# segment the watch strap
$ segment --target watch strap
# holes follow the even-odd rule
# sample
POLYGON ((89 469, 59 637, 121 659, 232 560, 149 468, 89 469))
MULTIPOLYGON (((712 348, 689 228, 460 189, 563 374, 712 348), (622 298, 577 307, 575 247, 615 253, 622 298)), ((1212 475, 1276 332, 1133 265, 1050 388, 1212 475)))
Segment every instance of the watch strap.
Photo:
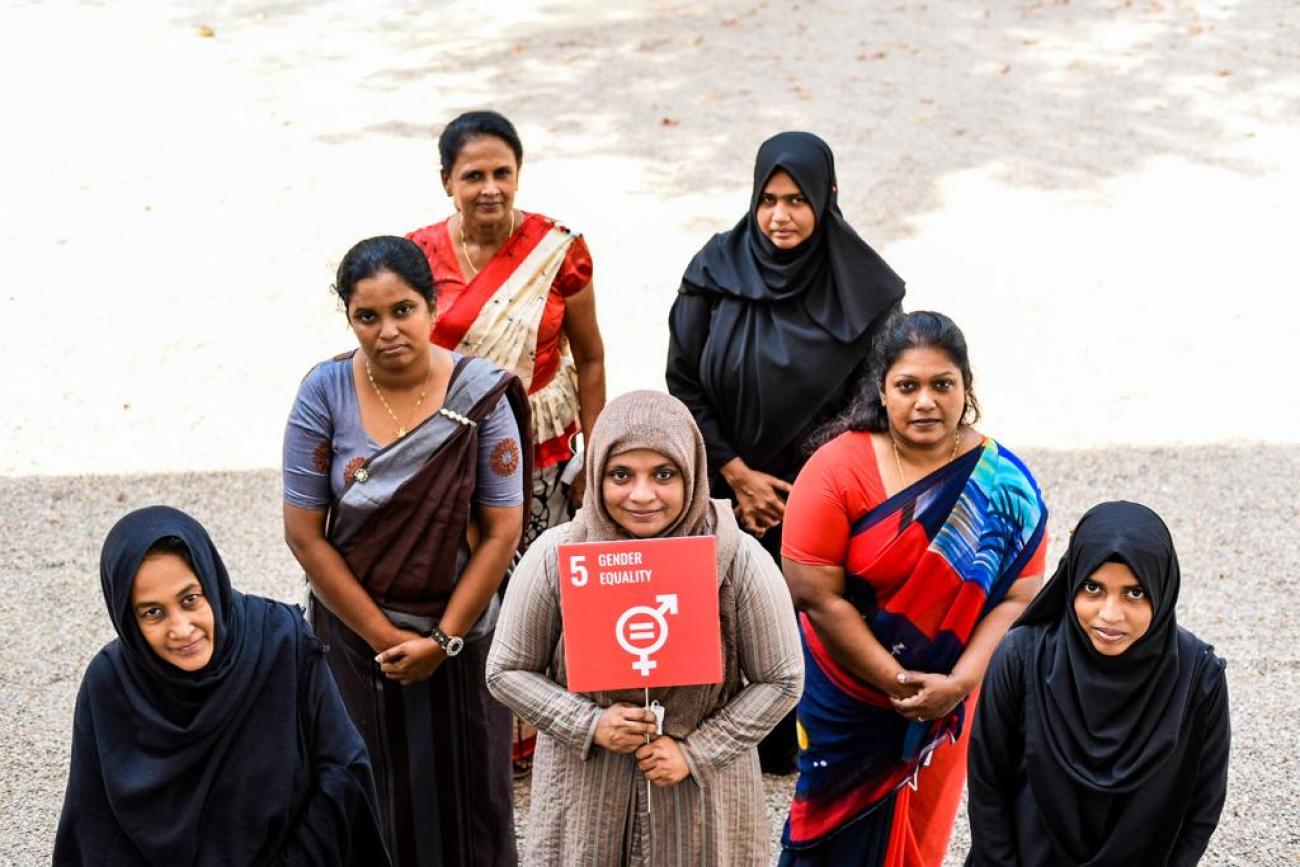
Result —
POLYGON ((463 638, 456 636, 451 636, 434 624, 426 634, 426 636, 434 640, 444 651, 449 656, 455 656, 459 654, 463 648, 464 643, 463 638))

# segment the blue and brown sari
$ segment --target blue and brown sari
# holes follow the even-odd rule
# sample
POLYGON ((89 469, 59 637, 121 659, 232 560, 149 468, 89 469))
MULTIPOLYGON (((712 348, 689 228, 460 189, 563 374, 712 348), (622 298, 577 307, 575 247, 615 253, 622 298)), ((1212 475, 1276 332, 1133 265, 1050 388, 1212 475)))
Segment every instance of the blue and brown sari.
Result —
MULTIPOLYGON (((856 607, 878 641, 908 670, 948 674, 960 658, 981 619, 1004 599, 1014 579, 1025 573, 1044 539, 1047 511, 1035 481, 1020 459, 988 438, 981 445, 859 515, 853 515, 845 561, 845 597, 856 607)), ((868 863, 900 863, 890 843, 896 792, 914 780, 939 746, 957 741, 965 727, 969 697, 944 718, 922 722, 909 721, 894 710, 887 696, 833 660, 805 614, 800 616, 806 667, 805 690, 798 707, 800 776, 783 838, 788 863, 801 863, 800 850, 816 849, 851 826, 857 829, 850 849, 868 863)), ((944 828, 943 846, 951 829, 944 828)))
MULTIPOLYGON (((384 835, 394 867, 458 864, 508 866, 516 863, 509 754, 509 713, 486 692, 485 670, 497 600, 464 637, 463 651, 420 683, 404 686, 385 677, 374 660, 375 651, 314 596, 307 607, 315 633, 331 648, 327 658, 348 712, 366 743, 373 763, 384 835)), ((442 410, 363 461, 330 509, 326 535, 363 588, 396 626, 426 635, 438 622, 470 558, 471 518, 479 440, 478 429, 501 400, 508 400, 522 432, 528 430, 528 404, 519 381, 485 360, 465 357, 457 361, 442 410)), ((524 479, 528 478, 532 449, 523 449, 524 479)))

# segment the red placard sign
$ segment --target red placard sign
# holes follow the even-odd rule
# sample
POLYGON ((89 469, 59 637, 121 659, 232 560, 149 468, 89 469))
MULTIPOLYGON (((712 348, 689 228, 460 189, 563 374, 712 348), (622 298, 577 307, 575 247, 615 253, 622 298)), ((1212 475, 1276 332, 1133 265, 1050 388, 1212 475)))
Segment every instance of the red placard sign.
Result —
POLYGON ((559 545, 558 551, 568 688, 578 692, 721 682, 723 671, 714 537, 700 536, 559 545))

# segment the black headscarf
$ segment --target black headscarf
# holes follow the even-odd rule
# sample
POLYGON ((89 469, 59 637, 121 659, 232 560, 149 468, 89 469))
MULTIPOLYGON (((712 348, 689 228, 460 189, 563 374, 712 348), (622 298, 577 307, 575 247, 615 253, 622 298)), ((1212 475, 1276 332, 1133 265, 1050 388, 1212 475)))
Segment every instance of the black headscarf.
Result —
POLYGON ((1128 863, 1118 853, 1140 851, 1149 841, 1150 823, 1162 815, 1177 827, 1192 793, 1185 788, 1161 803, 1135 807, 1129 798, 1155 777, 1166 781, 1197 765, 1203 745, 1189 730, 1197 716, 1190 711, 1203 696, 1211 665, 1221 672, 1222 664, 1210 647, 1176 625, 1175 609, 1180 587, 1180 568, 1168 528, 1151 509, 1131 502, 1108 502, 1092 508, 1080 520, 1055 574, 1016 624, 1036 627, 1027 634, 1025 711, 1027 776, 1040 804, 1053 806, 1043 814, 1058 852, 1068 853, 1077 863, 1128 863), (1075 613, 1073 601, 1080 586, 1106 562, 1121 562, 1135 574, 1149 598, 1154 612, 1147 632, 1117 657, 1097 652, 1075 613))
POLYGON ((846 222, 837 204, 837 183, 832 152, 823 140, 808 132, 783 132, 762 143, 757 156, 749 211, 730 232, 715 235, 693 259, 685 271, 681 293, 711 295, 716 303, 699 369, 701 382, 714 404, 728 415, 742 456, 759 467, 794 441, 831 399, 842 395, 847 379, 867 355, 873 323, 904 296, 904 282, 846 222), (761 231, 755 214, 764 187, 777 169, 787 172, 810 202, 817 218, 812 236, 792 250, 779 250, 761 231))
POLYGON ((105 859, 112 862, 199 865, 268 863, 295 855, 322 863, 347 863, 356 852, 365 852, 366 863, 387 863, 373 818, 373 786, 364 749, 323 666, 322 649, 296 607, 235 591, 213 543, 198 522, 178 510, 155 505, 126 515, 108 533, 101 556, 101 584, 117 637, 91 661, 78 696, 69 782, 53 855, 56 864, 105 859), (131 593, 137 571, 152 545, 167 536, 181 539, 214 616, 213 654, 205 668, 189 673, 167 663, 151 649, 132 610, 131 593))

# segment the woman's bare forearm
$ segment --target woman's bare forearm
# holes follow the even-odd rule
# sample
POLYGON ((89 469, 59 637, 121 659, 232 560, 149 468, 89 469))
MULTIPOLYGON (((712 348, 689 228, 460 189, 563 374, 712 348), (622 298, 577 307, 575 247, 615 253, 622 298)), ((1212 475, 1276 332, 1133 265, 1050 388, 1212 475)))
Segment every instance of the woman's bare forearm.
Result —
POLYGON ((522 529, 522 507, 492 509, 493 517, 479 521, 484 533, 456 584, 438 626, 448 635, 462 636, 472 628, 487 607, 493 594, 496 593, 517 549, 522 529))
POLYGON ((783 556, 783 570, 795 607, 806 614, 819 637, 834 660, 857 677, 889 695, 901 697, 913 691, 900 688, 897 677, 903 670, 891 652, 883 646, 863 619, 861 613, 844 597, 845 577, 843 568, 803 563, 783 556))
POLYGON ((577 369, 581 427, 585 438, 593 428, 599 414, 603 409, 606 398, 605 367, 603 357, 580 361, 574 360, 577 369))
POLYGON ((596 313, 594 285, 589 282, 583 289, 566 299, 564 329, 574 359, 578 381, 579 419, 585 437, 589 435, 606 400, 604 348, 596 313))
POLYGON ((904 670, 889 650, 884 647, 863 620, 859 611, 849 602, 841 597, 819 600, 817 604, 803 609, 833 659, 859 678, 890 695, 900 694, 897 675, 904 670))
POLYGON ((1012 625, 1024 610, 1036 592, 1040 583, 1039 578, 1023 578, 1017 580, 1008 596, 985 616, 976 627, 967 646, 949 676, 959 682, 967 695, 981 684, 994 651, 1012 625))
POLYGON ((306 573, 314 594, 334 615, 378 652, 393 646, 408 637, 395 627, 353 575, 346 562, 336 549, 322 536, 313 536, 308 533, 296 534, 286 529, 286 539, 291 551, 306 573))

